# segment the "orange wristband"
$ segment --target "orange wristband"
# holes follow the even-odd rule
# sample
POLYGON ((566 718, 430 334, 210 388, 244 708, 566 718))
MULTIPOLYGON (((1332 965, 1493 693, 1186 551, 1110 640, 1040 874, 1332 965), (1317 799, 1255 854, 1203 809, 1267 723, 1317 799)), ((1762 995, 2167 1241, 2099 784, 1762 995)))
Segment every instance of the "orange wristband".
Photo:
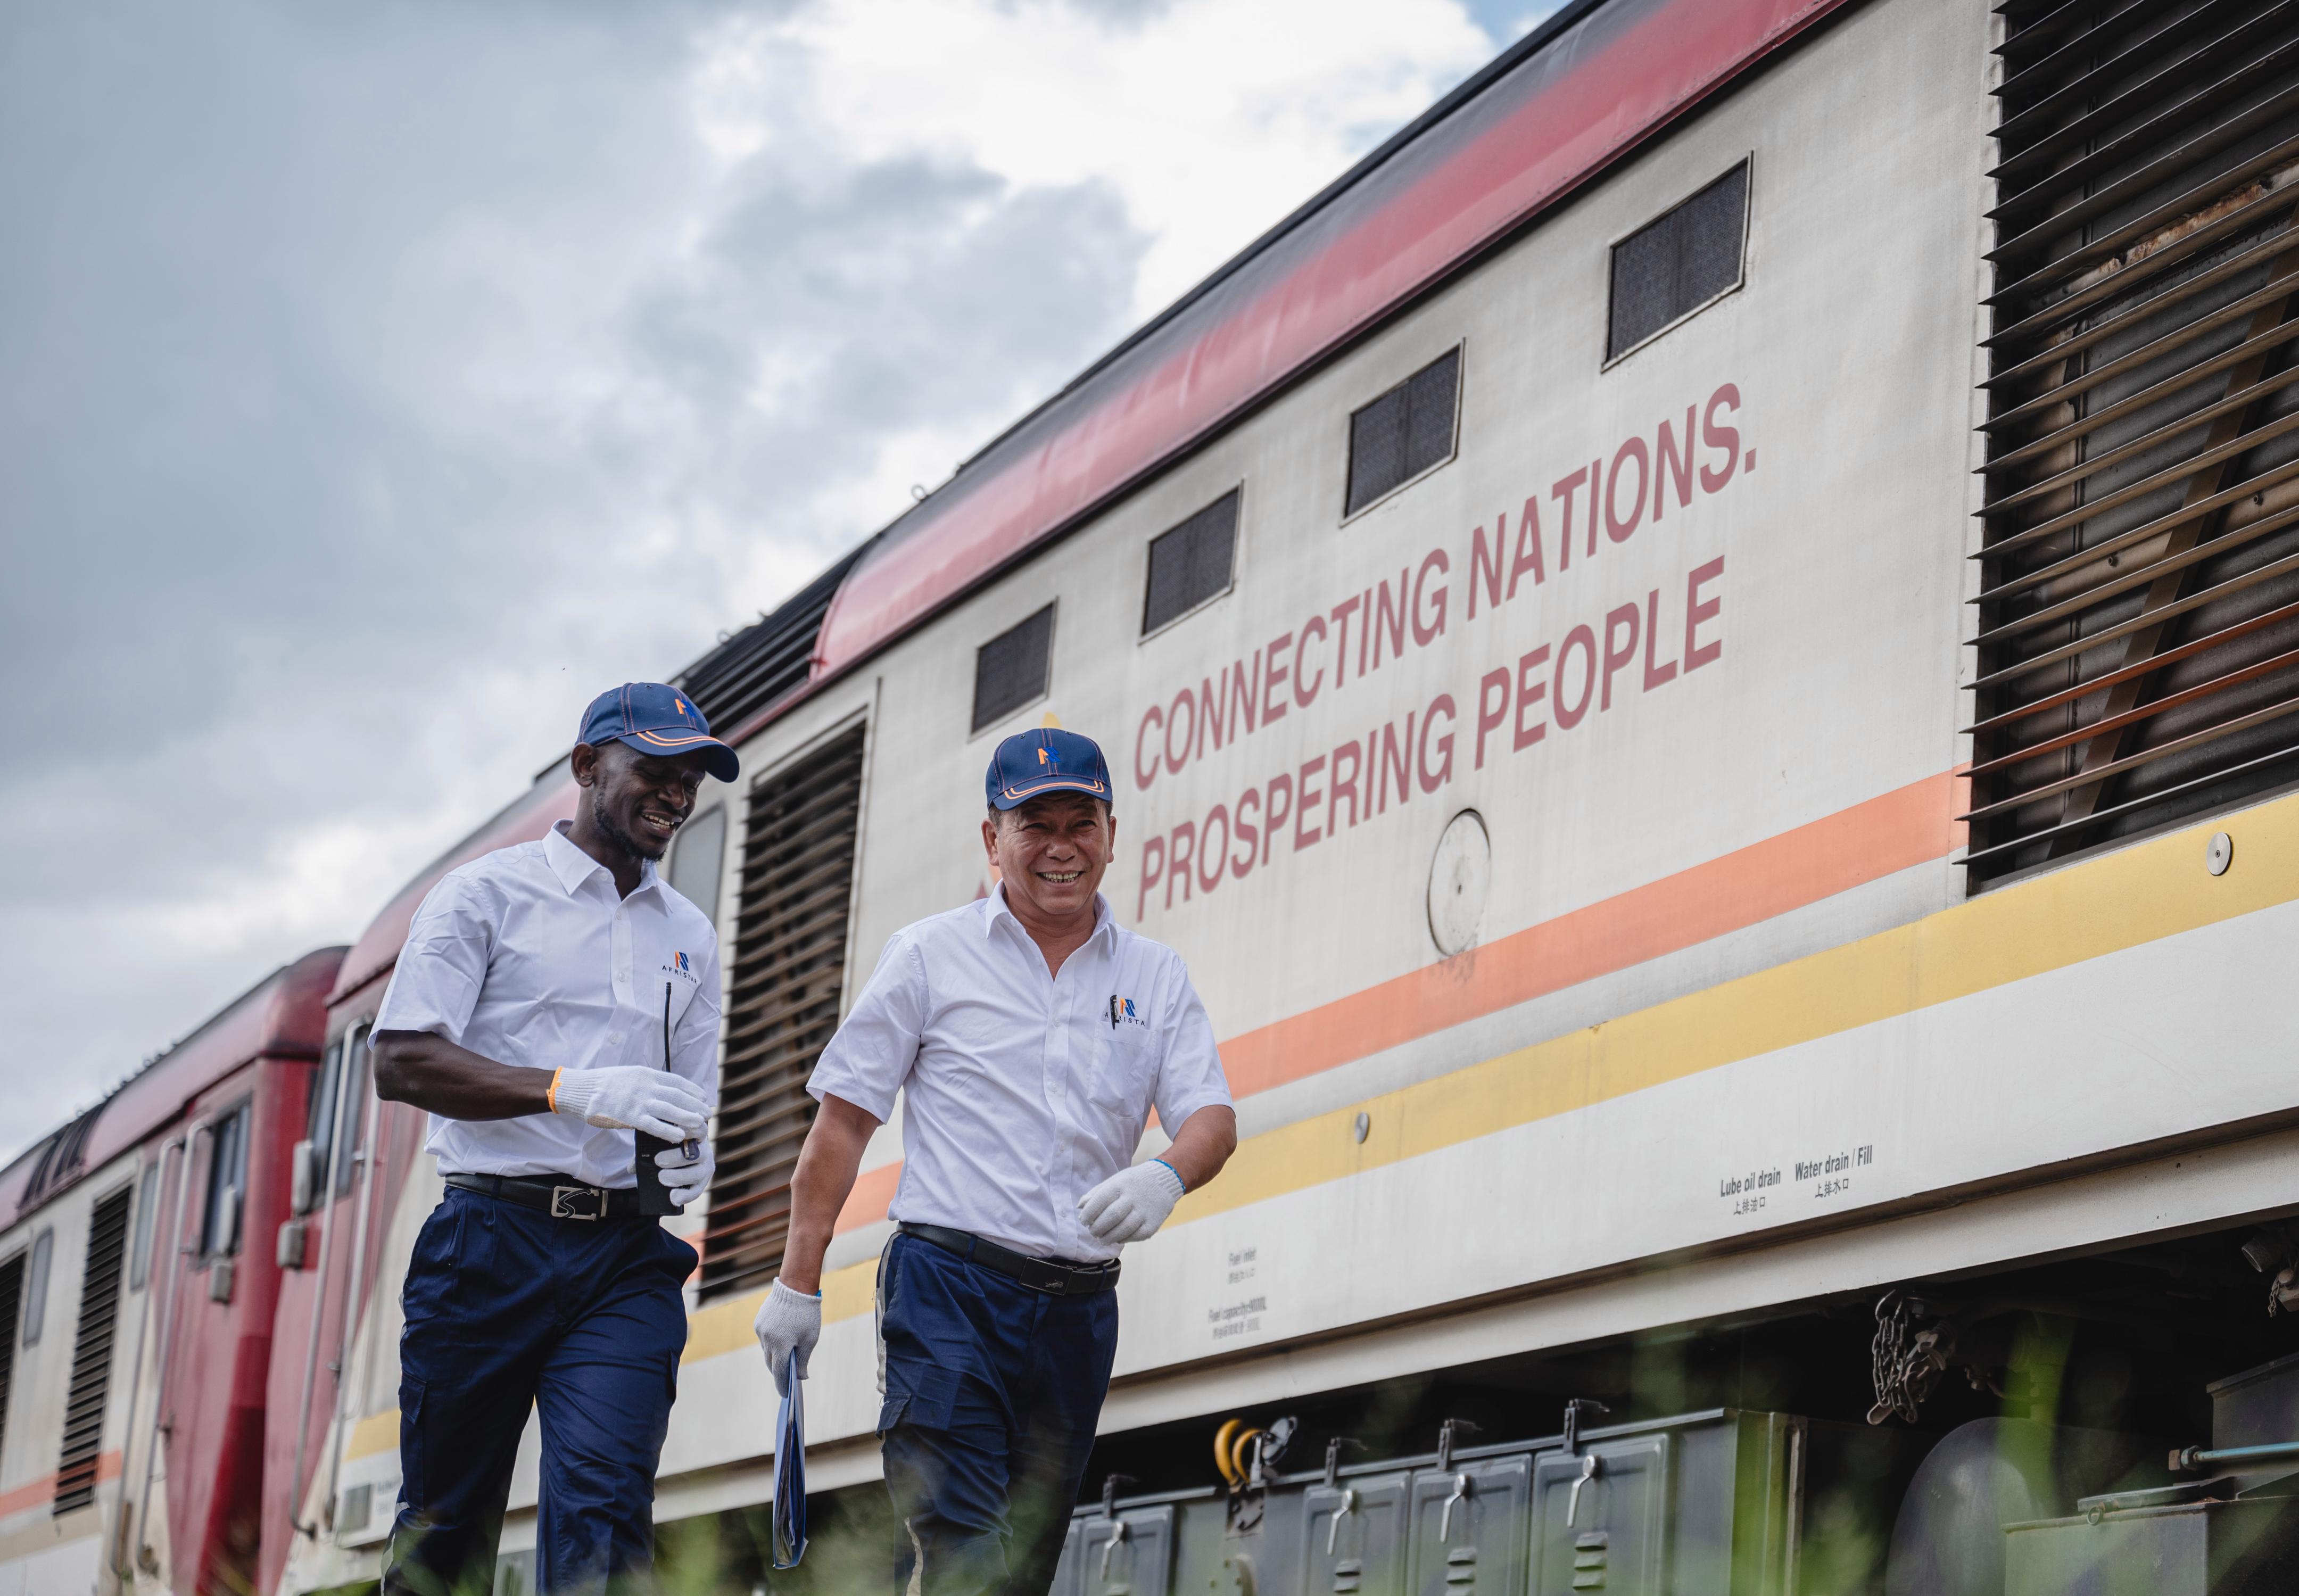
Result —
POLYGON ((556 1112, 555 1093, 563 1069, 554 1069, 552 1082, 546 1091, 546 1101, 552 1112, 556 1112))

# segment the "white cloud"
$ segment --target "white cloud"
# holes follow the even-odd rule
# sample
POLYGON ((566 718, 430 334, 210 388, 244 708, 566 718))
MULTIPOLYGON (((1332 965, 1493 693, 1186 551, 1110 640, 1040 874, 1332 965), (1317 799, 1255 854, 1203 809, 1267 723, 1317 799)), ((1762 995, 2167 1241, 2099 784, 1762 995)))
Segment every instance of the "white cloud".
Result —
POLYGON ((0 833, 17 840, 0 894, 1 1159, 284 960, 358 932, 411 874, 512 797, 563 748, 583 700, 611 681, 669 673, 792 591, 1123 334, 1259 233, 1483 58, 1492 47, 1455 0, 1350 6, 1298 0, 831 0, 781 6, 278 8, 121 0, 132 15, 24 7, 0 16, 0 295, 25 335, 0 345, 0 668, 15 682, 70 685, 76 714, 38 745, 0 740, 0 833))
POLYGON ((1137 17, 1043 0, 873 0, 810 5, 780 20, 730 21, 710 44, 698 75, 699 120, 722 152, 762 148, 794 102, 806 104, 855 160, 961 156, 1020 187, 1108 183, 1152 241, 1134 287, 1135 317, 1158 311, 1341 171, 1375 139, 1410 119, 1491 54, 1493 44, 1455 0, 1396 0, 1350 5, 1329 0, 1183 0, 1137 17))

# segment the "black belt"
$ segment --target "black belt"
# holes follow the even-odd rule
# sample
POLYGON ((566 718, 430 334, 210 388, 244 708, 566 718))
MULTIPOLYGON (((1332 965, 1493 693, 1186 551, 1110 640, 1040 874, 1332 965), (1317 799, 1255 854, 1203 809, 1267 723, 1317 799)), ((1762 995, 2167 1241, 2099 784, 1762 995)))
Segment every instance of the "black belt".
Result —
POLYGON ((642 1218, 636 1189, 609 1189, 573 1183, 557 1176, 520 1176, 452 1173, 444 1176, 445 1184, 547 1213, 554 1218, 591 1221, 642 1218))
POLYGON ((1077 1264, 1025 1256, 966 1232, 942 1226, 900 1221, 899 1232, 928 1243, 1013 1279, 1027 1288, 1051 1295, 1085 1295, 1115 1287, 1121 1268, 1116 1259, 1099 1264, 1077 1264))

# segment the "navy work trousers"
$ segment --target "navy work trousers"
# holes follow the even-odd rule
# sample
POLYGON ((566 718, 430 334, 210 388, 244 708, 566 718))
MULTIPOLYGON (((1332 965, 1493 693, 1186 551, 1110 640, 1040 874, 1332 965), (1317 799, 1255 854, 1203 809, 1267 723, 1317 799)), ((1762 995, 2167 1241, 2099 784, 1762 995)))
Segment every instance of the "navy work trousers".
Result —
POLYGON ((687 1328, 680 1287, 696 1263, 695 1251, 650 1219, 568 1220, 486 1195, 451 1186, 418 1235, 405 1283, 401 1392, 402 1492, 381 1581, 386 1596, 488 1596, 517 1448, 531 1409, 539 1414, 542 1448, 536 1586, 546 1596, 643 1585, 652 1572, 654 1480, 687 1328))
POLYGON ((1118 1311, 1114 1290, 1071 1298, 1046 1295, 917 1237, 897 1235, 884 1262, 882 1319, 887 1391, 878 1423, 887 1486, 912 1541, 921 1596, 1041 1596, 1051 1584, 1108 1384, 1117 1336, 1118 1311))

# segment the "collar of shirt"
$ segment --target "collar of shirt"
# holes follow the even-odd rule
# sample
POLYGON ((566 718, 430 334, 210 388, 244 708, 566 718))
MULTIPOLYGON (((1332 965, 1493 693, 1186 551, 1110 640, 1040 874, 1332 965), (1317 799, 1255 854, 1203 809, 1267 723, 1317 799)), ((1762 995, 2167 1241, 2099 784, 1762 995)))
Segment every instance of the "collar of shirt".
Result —
MULTIPOLYGON (((1001 921, 1012 925, 1014 934, 1035 952, 1035 945, 1026 928, 1011 910, 1002 879, 989 895, 984 919, 984 936, 995 935, 1001 921)), ((1112 909, 1105 895, 1097 892, 1094 897, 1095 927, 1079 951, 1101 943, 1106 949, 1113 947, 1116 927, 1112 909)))
MULTIPOLYGON (((570 896, 579 892, 585 882, 594 876, 604 876, 610 894, 616 892, 613 872, 570 840, 571 821, 562 819, 556 822, 543 840, 545 860, 570 896)), ((660 881, 652 860, 641 860, 641 881, 630 896, 657 889, 660 881)))

